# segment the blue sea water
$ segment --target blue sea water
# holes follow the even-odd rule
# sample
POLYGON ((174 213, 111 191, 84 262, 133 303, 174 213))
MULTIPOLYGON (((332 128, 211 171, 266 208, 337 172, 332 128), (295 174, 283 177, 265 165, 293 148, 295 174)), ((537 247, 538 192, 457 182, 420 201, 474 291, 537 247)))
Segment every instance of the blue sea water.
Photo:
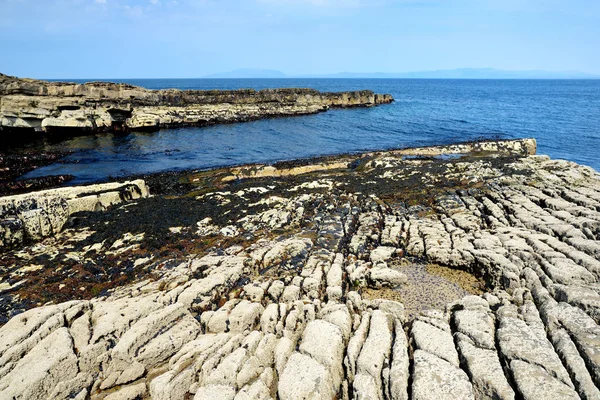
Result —
POLYGON ((112 177, 180 169, 200 169, 247 163, 266 162, 361 151, 441 144, 479 139, 506 139, 532 137, 538 141, 538 154, 547 154, 554 158, 571 160, 600 170, 600 80, 455 80, 379 79, 165 79, 156 80, 130 79, 121 81, 148 88, 213 89, 304 87, 325 91, 345 91, 367 89, 380 93, 391 93, 396 100, 393 104, 370 108, 333 110, 315 115, 262 120, 253 122, 197 128, 184 128, 148 133, 133 133, 125 135, 100 134, 74 138, 52 143, 41 141, 28 144, 30 148, 74 151, 64 161, 32 171, 26 177, 60 174, 73 174, 76 178, 72 184, 96 181, 112 177))

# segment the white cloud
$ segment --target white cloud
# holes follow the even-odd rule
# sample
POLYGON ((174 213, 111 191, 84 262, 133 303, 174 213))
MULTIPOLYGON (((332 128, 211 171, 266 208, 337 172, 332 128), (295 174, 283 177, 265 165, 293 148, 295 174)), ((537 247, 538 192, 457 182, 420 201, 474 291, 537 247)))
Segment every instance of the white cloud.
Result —
POLYGON ((124 8, 127 14, 135 18, 140 18, 144 16, 144 9, 140 6, 133 6, 125 5, 124 8))
POLYGON ((360 6, 370 4, 365 0, 256 0, 260 3, 282 6, 293 5, 305 5, 322 7, 343 8, 355 8, 360 6))
POLYGON ((94 0, 95 3, 100 4, 106 4, 107 2, 107 0, 94 0))

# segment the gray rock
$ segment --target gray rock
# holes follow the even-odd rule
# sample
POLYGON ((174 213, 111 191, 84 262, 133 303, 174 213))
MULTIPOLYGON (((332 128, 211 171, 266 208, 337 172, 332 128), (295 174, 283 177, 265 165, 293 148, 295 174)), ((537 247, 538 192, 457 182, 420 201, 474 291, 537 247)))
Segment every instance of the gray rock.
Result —
POLYGON ((370 322, 369 333, 362 347, 356 363, 356 373, 353 385, 354 393, 354 398, 383 398, 383 388, 382 371, 385 366, 389 365, 390 356, 392 344, 392 329, 391 318, 382 311, 376 310, 372 312, 370 322))
POLYGON ((552 377, 544 367, 532 364, 524 361, 516 360, 510 362, 510 368, 512 372, 514 380, 518 387, 521 394, 525 400, 536 400, 542 398, 573 399, 580 399, 578 395, 572 388, 561 381, 552 377))
POLYGON ((462 400, 469 399, 474 399, 472 386, 465 372, 456 366, 446 361, 423 350, 416 350, 414 353, 414 360, 412 390, 412 399, 417 400, 452 399, 462 400))
POLYGON ((46 399, 48 394, 61 382, 74 378, 78 372, 77 357, 74 352, 72 339, 67 328, 62 327, 45 337, 22 358, 8 374, 0 378, 0 398, 13 399, 46 399))
POLYGON ((416 348, 427 352, 445 360, 451 364, 457 367, 459 366, 458 354, 455 348, 452 336, 448 331, 444 331, 421 320, 418 320, 413 323, 411 330, 411 336, 416 348))
POLYGON ((497 333, 497 337, 501 354, 513 369, 513 361, 518 360, 520 379, 515 379, 520 392, 529 390, 520 385, 529 385, 530 381, 526 376, 527 371, 536 372, 535 382, 538 386, 540 381, 547 380, 547 384, 554 387, 559 384, 553 381, 558 381, 563 385, 572 389, 573 385, 569 376, 561 362, 552 345, 547 339, 538 337, 531 328, 522 320, 516 317, 513 309, 508 306, 504 306, 498 312, 500 323, 497 333), (542 367, 546 374, 538 374, 534 366, 542 367), (530 363, 531 367, 523 366, 522 363, 530 363))
POLYGON ((278 392, 279 398, 283 400, 318 399, 332 399, 336 393, 333 390, 334 385, 330 375, 328 369, 310 356, 295 352, 291 355, 280 377, 278 387, 278 392))
POLYGON ((408 353, 408 343, 402 325, 399 320, 394 321, 395 333, 392 354, 392 360, 390 368, 390 373, 389 382, 391 399, 396 400, 406 400, 408 399, 409 365, 410 361, 408 353))
POLYGON ((143 397, 146 393, 146 386, 143 382, 135 385, 125 387, 118 390, 117 392, 111 393, 104 398, 106 400, 135 400, 143 397))
POLYGON ((344 348, 345 346, 342 331, 335 325, 329 322, 322 320, 314 320, 307 324, 302 336, 302 341, 299 348, 300 352, 310 356, 328 369, 329 375, 332 382, 332 393, 337 393, 344 374, 343 365, 344 348))

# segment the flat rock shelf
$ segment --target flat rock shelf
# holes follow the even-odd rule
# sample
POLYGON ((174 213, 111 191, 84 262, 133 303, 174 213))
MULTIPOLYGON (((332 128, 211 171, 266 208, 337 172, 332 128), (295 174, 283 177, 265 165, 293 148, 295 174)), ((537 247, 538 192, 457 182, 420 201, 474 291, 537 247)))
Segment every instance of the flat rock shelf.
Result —
POLYGON ((111 205, 65 214, 63 223, 48 236, 25 236, 0 254, 3 325, 0 329, 0 398, 5 399, 412 399, 600 399, 600 175, 590 168, 535 155, 535 140, 486 142, 331 157, 321 159, 151 176, 136 185, 149 187, 150 195, 129 197, 111 205))
POLYGON ((316 90, 299 88, 254 90, 250 89, 234 90, 151 90, 131 85, 106 82, 93 82, 82 84, 59 82, 52 82, 8 76, 0 73, 0 143, 23 139, 23 135, 47 135, 70 136, 101 132, 153 131, 159 129, 187 126, 200 126, 247 121, 268 118, 314 114, 333 108, 368 107, 394 102, 390 94, 376 94, 369 90, 345 92, 320 92, 316 90))

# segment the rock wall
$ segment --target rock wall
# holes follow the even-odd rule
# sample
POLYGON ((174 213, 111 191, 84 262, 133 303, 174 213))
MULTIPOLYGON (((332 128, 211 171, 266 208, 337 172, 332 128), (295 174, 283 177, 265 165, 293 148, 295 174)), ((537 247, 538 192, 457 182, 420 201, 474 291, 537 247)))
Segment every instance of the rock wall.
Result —
POLYGON ((149 90, 131 85, 100 82, 81 84, 50 82, 28 79, 21 79, 0 74, 0 129, 16 129, 64 133, 69 131, 84 132, 136 130, 153 130, 166 127, 195 126, 246 121, 263 118, 309 114, 325 111, 331 107, 368 107, 392 102, 393 98, 386 94, 376 94, 369 90, 352 92, 324 93, 310 89, 270 89, 258 91, 248 89, 227 91, 211 90, 207 91, 187 90, 149 90))
POLYGON ((63 226, 72 214, 83 211, 99 211, 119 203, 148 196, 149 192, 143 180, 137 180, 121 183, 112 183, 54 189, 12 196, 0 197, 0 250, 19 246, 26 242, 38 241, 46 237, 55 235, 61 231, 63 226))
MULTIPOLYGON (((0 398, 15 399, 345 399, 600 399, 600 175, 589 168, 544 157, 484 152, 467 153, 456 159, 406 157, 389 152, 340 158, 348 167, 293 171, 284 177, 244 179, 228 186, 223 180, 232 170, 201 173, 188 177, 199 186, 182 200, 149 198, 121 208, 124 222, 153 211, 150 223, 164 219, 164 209, 173 208, 168 232, 157 236, 165 243, 188 244, 184 253, 137 249, 121 256, 145 261, 155 277, 115 289, 109 296, 46 305, 15 316, 0 329, 0 398), (486 280, 485 288, 435 306, 431 301, 444 289, 407 273, 412 265, 436 262, 451 271, 468 271, 486 280), (202 209, 188 225, 179 217, 202 209), (412 286, 419 289, 416 298, 405 295, 412 286)), ((75 231, 61 233, 47 250, 49 266, 65 255, 83 262, 101 260, 105 268, 120 248, 130 248, 134 239, 110 241, 119 225, 114 213, 84 229, 96 229, 108 223, 112 231, 96 238, 97 245, 78 247, 75 231)), ((14 254, 27 267, 26 254, 38 250, 25 248, 14 254)))

